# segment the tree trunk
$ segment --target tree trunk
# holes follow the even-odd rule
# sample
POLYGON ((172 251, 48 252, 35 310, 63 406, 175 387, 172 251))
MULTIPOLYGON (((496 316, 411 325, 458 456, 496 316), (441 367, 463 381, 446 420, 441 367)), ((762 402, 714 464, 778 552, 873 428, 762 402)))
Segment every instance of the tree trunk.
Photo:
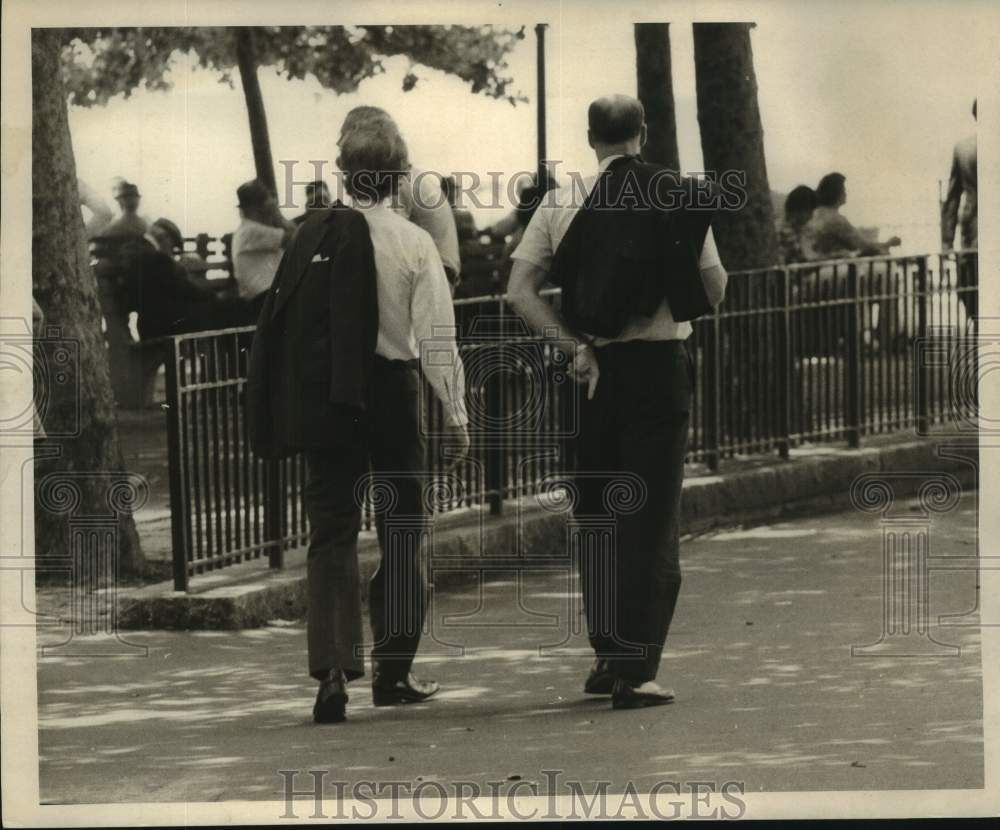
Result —
POLYGON ((257 73, 257 63, 254 30, 249 27, 235 28, 235 41, 237 62, 246 103, 257 179, 267 186, 272 193, 276 195, 276 183, 265 110, 257 73))
POLYGON ((669 23, 635 23, 634 28, 638 97, 644 108, 648 133, 647 142, 642 151, 645 160, 662 164, 674 170, 680 170, 672 80, 669 32, 669 23))
POLYGON ((118 441, 115 408, 94 273, 90 267, 79 198, 67 110, 67 98, 60 76, 60 43, 58 30, 35 29, 32 36, 33 123, 32 138, 32 291, 45 316, 45 335, 36 342, 35 396, 47 439, 35 462, 36 489, 35 512, 36 555, 43 571, 45 557, 99 556, 98 547, 121 574, 140 573, 144 560, 131 511, 135 499, 121 490, 120 481, 144 483, 125 472, 118 441), (97 525, 104 535, 82 529, 88 523, 91 530, 97 525))
POLYGON ((757 90, 750 39, 750 23, 694 23, 694 50, 698 113, 705 169, 721 176, 728 170, 745 174, 746 205, 740 210, 719 211, 713 226, 722 262, 727 269, 734 270, 769 266, 776 261, 776 234, 765 160, 762 128, 757 99, 757 90))

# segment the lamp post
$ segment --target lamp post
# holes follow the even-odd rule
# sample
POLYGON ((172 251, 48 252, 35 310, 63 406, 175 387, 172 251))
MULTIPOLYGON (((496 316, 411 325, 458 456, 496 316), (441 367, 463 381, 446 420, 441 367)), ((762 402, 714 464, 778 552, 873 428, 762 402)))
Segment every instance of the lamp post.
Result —
POLYGON ((535 26, 537 46, 537 139, 538 181, 540 185, 545 180, 546 158, 545 68, 545 31, 548 24, 540 23, 535 26))

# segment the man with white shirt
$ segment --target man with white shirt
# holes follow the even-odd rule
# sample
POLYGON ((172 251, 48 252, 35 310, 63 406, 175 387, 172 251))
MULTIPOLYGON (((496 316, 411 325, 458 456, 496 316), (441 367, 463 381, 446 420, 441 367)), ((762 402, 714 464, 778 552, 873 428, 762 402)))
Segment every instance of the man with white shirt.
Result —
POLYGON ((108 239, 140 238, 148 229, 149 222, 137 212, 142 198, 138 188, 135 184, 122 180, 114 188, 114 197, 119 206, 121 211, 120 215, 100 228, 95 230, 95 235, 108 239))
POLYGON ((447 424, 443 441, 457 458, 468 449, 462 366, 453 335, 454 313, 443 267, 430 235, 393 211, 388 203, 407 160, 405 144, 396 135, 364 135, 354 131, 341 142, 339 162, 353 207, 338 203, 303 224, 290 245, 262 310, 252 350, 248 386, 251 442, 256 452, 271 458, 304 451, 308 474, 304 499, 311 530, 307 565, 309 600, 307 624, 309 672, 320 684, 313 712, 317 724, 344 721, 348 681, 364 676, 357 540, 369 468, 381 560, 369 586, 369 613, 372 632, 372 695, 375 706, 422 702, 438 692, 438 684, 418 679, 411 670, 424 621, 427 588, 423 573, 422 544, 428 519, 424 502, 425 455, 420 415, 420 368, 443 405, 447 424))
MULTIPOLYGON (((461 265, 456 223, 452 210, 445 193, 442 178, 432 171, 414 168, 407 163, 407 168, 399 178, 392 199, 394 209, 429 234, 440 256, 452 293, 460 279, 461 265)), ((394 134, 403 142, 402 136, 394 119, 382 108, 362 104, 348 112, 341 129, 341 141, 349 133, 357 129, 370 136, 381 133, 394 134)))
POLYGON ((726 281, 710 229, 711 211, 698 208, 699 183, 637 158, 646 136, 643 107, 634 98, 618 95, 600 99, 590 105, 588 138, 599 163, 599 175, 549 194, 534 214, 516 251, 508 290, 511 303, 538 334, 576 340, 572 374, 581 385, 577 463, 579 501, 573 506, 580 533, 591 518, 615 525, 610 546, 581 544, 581 578, 589 637, 598 659, 585 684, 585 692, 612 695, 613 708, 635 708, 673 702, 673 693, 654 682, 680 588, 678 518, 693 385, 693 365, 685 344, 693 319, 723 300, 726 281), (559 313, 539 293, 547 279, 563 288, 559 313), (619 482, 632 487, 631 502, 616 509, 611 490, 619 482))
POLYGON ((233 320, 234 324, 250 325, 256 322, 267 291, 271 287, 285 248, 295 230, 295 225, 284 218, 278 209, 276 199, 260 180, 251 180, 236 189, 241 221, 232 238, 233 275, 236 283, 238 296, 244 304, 240 320, 233 320))

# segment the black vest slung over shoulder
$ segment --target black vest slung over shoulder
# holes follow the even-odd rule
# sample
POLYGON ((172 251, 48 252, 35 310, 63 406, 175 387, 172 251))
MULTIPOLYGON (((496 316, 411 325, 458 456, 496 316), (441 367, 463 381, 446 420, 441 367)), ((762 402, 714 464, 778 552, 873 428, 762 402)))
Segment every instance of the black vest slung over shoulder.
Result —
POLYGON ((665 298, 676 322, 691 321, 711 310, 699 269, 701 251, 715 211, 717 187, 710 182, 684 177, 660 165, 647 163, 632 155, 612 160, 573 219, 554 256, 548 279, 563 289, 562 314, 573 330, 611 339, 619 335, 628 321, 637 316, 651 317, 665 298))

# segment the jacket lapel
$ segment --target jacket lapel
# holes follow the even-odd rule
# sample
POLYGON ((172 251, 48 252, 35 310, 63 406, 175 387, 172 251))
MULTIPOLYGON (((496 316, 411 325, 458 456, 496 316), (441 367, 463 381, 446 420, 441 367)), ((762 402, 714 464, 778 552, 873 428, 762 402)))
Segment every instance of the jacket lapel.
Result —
POLYGON ((274 319, 294 293, 320 245, 332 228, 333 208, 325 212, 322 218, 305 222, 298 230, 280 265, 273 289, 274 298, 270 319, 274 319))

